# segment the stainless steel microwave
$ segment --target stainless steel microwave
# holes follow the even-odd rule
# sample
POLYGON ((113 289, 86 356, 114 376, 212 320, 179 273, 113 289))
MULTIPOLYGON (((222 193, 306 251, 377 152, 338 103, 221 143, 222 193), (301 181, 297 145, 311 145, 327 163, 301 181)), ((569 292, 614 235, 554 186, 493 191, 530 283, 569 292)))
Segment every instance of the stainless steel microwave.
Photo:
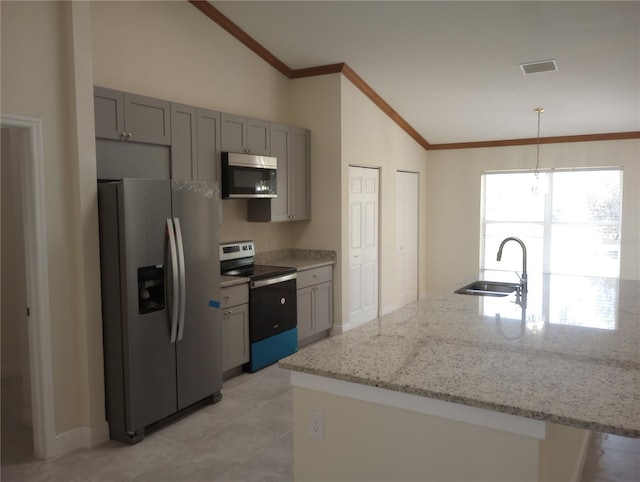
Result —
POLYGON ((222 198, 275 198, 277 194, 277 158, 266 156, 226 152, 222 152, 221 164, 222 198))

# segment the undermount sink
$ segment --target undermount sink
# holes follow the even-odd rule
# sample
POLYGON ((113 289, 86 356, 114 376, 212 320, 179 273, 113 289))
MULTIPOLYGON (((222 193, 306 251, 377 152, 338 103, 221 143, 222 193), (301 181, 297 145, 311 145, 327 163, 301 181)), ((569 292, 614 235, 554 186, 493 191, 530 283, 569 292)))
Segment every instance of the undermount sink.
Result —
POLYGON ((520 288, 519 284, 515 283, 481 280, 477 280, 455 291, 455 293, 462 294, 482 296, 495 296, 502 297, 507 296, 520 288))

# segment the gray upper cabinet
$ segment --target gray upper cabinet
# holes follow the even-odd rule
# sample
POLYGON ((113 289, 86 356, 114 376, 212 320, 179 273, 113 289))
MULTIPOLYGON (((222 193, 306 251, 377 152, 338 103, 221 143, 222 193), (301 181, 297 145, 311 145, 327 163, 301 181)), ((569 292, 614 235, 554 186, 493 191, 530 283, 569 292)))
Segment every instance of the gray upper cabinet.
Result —
POLYGON ((222 151, 232 152, 247 153, 259 155, 270 155, 271 150, 270 145, 270 123, 254 119, 223 113, 221 116, 221 121, 222 151))
POLYGON ((206 181, 219 182, 221 143, 220 145, 221 133, 220 129, 221 121, 221 114, 218 112, 197 108, 197 179, 206 181))
POLYGON ((310 199, 310 130, 276 124, 271 124, 271 155, 278 159, 277 182, 277 197, 273 199, 249 199, 248 204, 248 221, 267 222, 272 221, 276 222, 308 220, 311 216, 310 199))
POLYGON ((290 128, 282 125, 271 124, 271 156, 276 157, 278 162, 277 175, 277 197, 270 200, 255 200, 265 205, 270 203, 270 221, 289 221, 289 196, 288 192, 289 168, 290 128))
POLYGON ((172 178, 179 179, 199 180, 217 182, 220 156, 220 113, 195 107, 171 103, 171 144, 172 178))
POLYGON ((116 139, 164 145, 171 145, 170 118, 170 103, 162 100, 114 90, 95 86, 94 91, 94 102, 96 126, 96 138, 116 139))
POLYGON ((311 219, 311 194, 310 151, 310 130, 292 127, 290 130, 290 156, 288 166, 288 183, 289 213, 290 219, 294 221, 311 219))
POLYGON ((196 108, 189 106, 179 104, 171 103, 171 176, 173 179, 190 180, 197 179, 197 147, 196 108))

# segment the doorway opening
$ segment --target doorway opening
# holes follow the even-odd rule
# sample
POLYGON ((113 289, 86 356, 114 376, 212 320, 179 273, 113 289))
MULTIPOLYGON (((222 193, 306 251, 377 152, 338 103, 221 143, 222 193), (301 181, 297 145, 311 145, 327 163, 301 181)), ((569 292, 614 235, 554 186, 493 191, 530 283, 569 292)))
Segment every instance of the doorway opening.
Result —
POLYGON ((2 136, 1 176, 2 184, 1 215, 2 293, 0 300, 2 307, 2 345, 3 350, 2 369, 2 463, 9 462, 11 456, 44 459, 55 456, 55 428, 53 398, 53 384, 49 306, 48 267, 46 240, 42 127, 40 119, 2 114, 0 121, 2 136), (5 354, 5 336, 16 345, 5 354), (24 451, 14 454, 9 447, 24 451), (18 439, 11 439, 12 432, 18 439))

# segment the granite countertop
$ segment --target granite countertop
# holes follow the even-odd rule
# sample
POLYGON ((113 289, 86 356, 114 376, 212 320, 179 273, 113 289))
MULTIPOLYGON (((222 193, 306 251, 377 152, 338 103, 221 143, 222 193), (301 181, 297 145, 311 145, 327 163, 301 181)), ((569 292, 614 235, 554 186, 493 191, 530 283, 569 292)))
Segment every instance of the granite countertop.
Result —
POLYGON ((241 284, 247 283, 251 280, 249 278, 236 276, 230 276, 222 275, 221 278, 221 287, 223 288, 241 284))
MULTIPOLYGON (((336 252, 327 250, 295 249, 286 249, 257 253, 254 258, 256 264, 265 265, 287 267, 293 267, 300 271, 336 264, 336 252)), ((221 287, 223 288, 245 283, 249 283, 250 279, 245 277, 229 276, 221 275, 221 287)))
POLYGON ((640 438, 640 281, 546 275, 540 278, 530 277, 528 295, 524 304, 512 295, 504 298, 461 295, 451 292, 431 292, 423 299, 341 335, 326 339, 280 361, 283 368, 506 413, 597 431, 640 438))
POLYGON ((288 267, 293 267, 300 271, 336 264, 336 252, 328 250, 296 249, 286 249, 257 253, 255 256, 255 264, 288 267))

